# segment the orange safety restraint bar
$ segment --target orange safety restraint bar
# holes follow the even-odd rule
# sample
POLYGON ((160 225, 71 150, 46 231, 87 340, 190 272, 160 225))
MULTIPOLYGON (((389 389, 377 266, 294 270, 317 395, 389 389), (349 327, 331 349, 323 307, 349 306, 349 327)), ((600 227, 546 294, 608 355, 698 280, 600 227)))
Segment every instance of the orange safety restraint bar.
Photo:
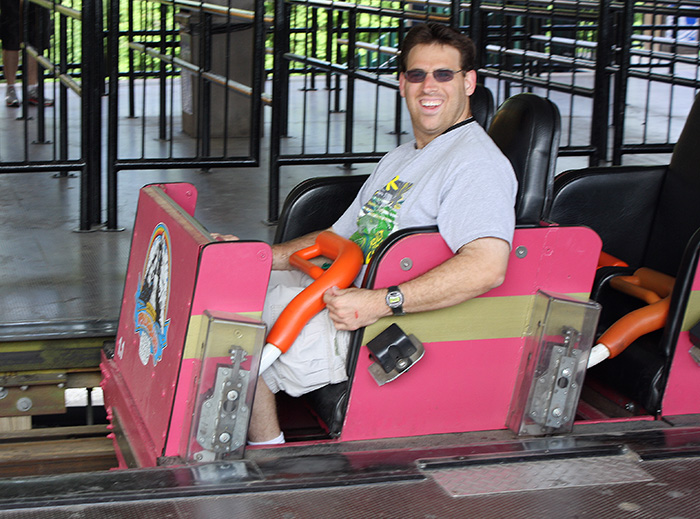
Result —
POLYGON ((598 344, 602 344, 609 350, 611 358, 618 355, 640 336, 662 328, 665 324, 669 312, 670 298, 674 286, 675 278, 645 267, 636 270, 633 276, 619 276, 611 280, 611 286, 624 293, 645 301, 647 305, 624 316, 614 323, 598 340, 598 344))
POLYGON ((267 343, 276 347, 283 353, 287 351, 308 321, 325 307, 322 296, 330 287, 346 288, 351 285, 361 269, 364 260, 362 251, 358 245, 330 231, 323 231, 318 236, 314 245, 296 252, 289 258, 289 263, 312 277, 315 281, 293 299, 282 312, 267 336, 267 343), (321 256, 334 260, 330 267, 326 270, 308 261, 321 256))

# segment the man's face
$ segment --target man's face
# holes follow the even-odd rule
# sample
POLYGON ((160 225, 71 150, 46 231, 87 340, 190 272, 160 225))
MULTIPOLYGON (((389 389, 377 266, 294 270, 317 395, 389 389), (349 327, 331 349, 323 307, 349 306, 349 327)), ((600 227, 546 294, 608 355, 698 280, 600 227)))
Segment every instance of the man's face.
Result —
POLYGON ((429 72, 422 83, 410 83, 402 72, 399 76, 400 94, 405 98, 410 115, 418 148, 422 148, 436 137, 455 124, 471 116, 469 97, 473 92, 476 84, 476 71, 456 73, 451 81, 439 82, 433 77, 432 72, 439 69, 448 69, 456 72, 461 68, 459 51, 452 46, 437 44, 420 44, 412 48, 406 60, 406 70, 420 69, 429 72))

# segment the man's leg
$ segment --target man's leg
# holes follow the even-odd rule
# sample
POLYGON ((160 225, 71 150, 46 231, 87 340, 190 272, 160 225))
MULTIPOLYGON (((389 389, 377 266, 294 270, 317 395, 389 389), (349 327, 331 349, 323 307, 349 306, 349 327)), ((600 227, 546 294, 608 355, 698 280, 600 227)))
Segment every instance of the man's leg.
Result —
POLYGON ((255 443, 262 443, 271 441, 281 437, 281 431, 277 415, 275 394, 269 389, 262 377, 259 376, 251 416, 251 420, 248 432, 248 441, 255 443))
MULTIPOLYGON (((278 419, 274 391, 284 391, 292 397, 296 397, 328 384, 342 381, 347 378, 344 366, 349 334, 345 331, 341 345, 336 345, 336 338, 338 334, 328 316, 328 312, 324 310, 310 320, 302 330, 290 349, 273 364, 258 381, 248 434, 249 441, 255 443, 265 442, 281 443, 283 438, 278 419), (265 381, 266 377, 269 381, 269 385, 265 381)), ((280 314, 293 298, 314 281, 298 271, 272 271, 262 318, 269 326, 273 326, 280 314)))
POLYGON ((15 87, 16 76, 18 68, 19 58, 19 51, 15 50, 8 50, 2 49, 3 69, 3 73, 7 82, 6 95, 6 105, 12 107, 18 107, 20 104, 16 94, 15 87))
POLYGON ((34 57, 27 53, 27 62, 26 66, 27 76, 27 83, 30 87, 38 85, 38 65, 34 57))
POLYGON ((16 80, 16 76, 18 68, 19 60, 19 51, 15 50, 7 50, 3 49, 2 52, 3 66, 4 76, 9 86, 14 86, 16 80))
MULTIPOLYGON (((26 69, 27 73, 28 95, 28 100, 31 105, 37 106, 39 103, 38 80, 38 64, 35 58, 31 55, 27 55, 27 64, 26 69)), ((54 100, 44 97, 44 106, 48 107, 53 106, 54 100)))

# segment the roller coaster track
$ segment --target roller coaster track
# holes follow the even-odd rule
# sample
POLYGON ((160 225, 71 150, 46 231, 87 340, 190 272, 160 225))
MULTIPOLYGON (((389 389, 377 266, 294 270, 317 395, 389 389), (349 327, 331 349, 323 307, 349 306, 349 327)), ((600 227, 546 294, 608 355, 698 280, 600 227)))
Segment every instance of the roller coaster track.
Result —
POLYGON ((7 478, 39 475, 60 474, 106 470, 118 466, 111 439, 107 437, 108 432, 106 424, 85 426, 57 427, 0 433, 0 477, 7 478))

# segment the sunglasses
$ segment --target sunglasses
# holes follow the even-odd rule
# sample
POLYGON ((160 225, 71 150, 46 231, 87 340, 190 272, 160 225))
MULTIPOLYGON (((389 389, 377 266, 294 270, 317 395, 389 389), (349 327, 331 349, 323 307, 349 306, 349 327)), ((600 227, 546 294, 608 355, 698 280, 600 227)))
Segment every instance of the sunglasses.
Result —
MULTIPOLYGON (((464 69, 455 71, 448 69, 438 69, 433 71, 432 72, 433 78, 438 82, 448 82, 453 80, 456 73, 464 72, 464 69)), ((411 83, 423 83, 429 73, 421 69, 412 69, 406 71, 404 75, 407 81, 411 83)))

